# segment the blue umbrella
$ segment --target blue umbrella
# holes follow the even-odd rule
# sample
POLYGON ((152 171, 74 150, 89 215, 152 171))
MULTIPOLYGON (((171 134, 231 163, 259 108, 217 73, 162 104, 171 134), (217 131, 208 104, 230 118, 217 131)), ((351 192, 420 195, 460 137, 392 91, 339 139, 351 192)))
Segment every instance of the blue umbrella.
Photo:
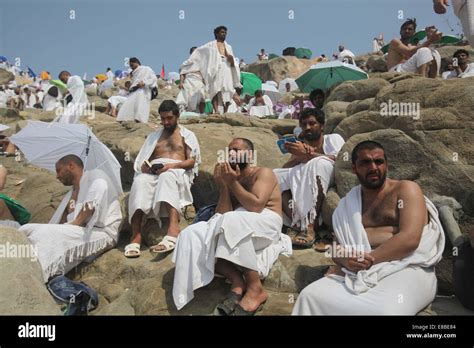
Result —
POLYGON ((116 70, 114 73, 115 77, 120 77, 122 75, 123 71, 124 70, 116 70))
POLYGON ((318 88, 323 90, 327 90, 335 84, 346 81, 353 80, 368 79, 368 74, 356 66, 338 61, 333 61, 329 62, 316 64, 310 67, 311 68, 295 80, 300 90, 304 92, 309 93, 313 90, 318 88))

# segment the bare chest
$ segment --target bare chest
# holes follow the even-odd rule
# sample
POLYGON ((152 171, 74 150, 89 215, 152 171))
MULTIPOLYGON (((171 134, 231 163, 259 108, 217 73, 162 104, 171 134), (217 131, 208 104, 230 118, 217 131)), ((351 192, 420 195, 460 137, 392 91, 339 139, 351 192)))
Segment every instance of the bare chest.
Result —
POLYGON ((393 193, 387 195, 381 199, 376 199, 371 202, 363 201, 362 206, 362 222, 365 227, 396 226, 398 226, 399 222, 399 206, 400 202, 397 201, 397 195, 393 193))

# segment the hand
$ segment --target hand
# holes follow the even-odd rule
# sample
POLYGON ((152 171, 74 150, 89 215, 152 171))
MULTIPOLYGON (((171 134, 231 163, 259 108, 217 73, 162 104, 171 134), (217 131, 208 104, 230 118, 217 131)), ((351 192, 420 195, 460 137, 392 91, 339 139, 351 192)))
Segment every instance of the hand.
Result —
POLYGON ((140 81, 136 86, 140 88, 144 87, 145 85, 146 84, 142 81, 140 81))
POLYGON ((427 33, 427 41, 431 43, 434 43, 440 40, 442 36, 442 33, 437 31, 438 30, 434 27, 428 27, 430 28, 426 31, 427 33))
POLYGON ((303 142, 301 142, 297 141, 296 143, 290 142, 286 142, 285 141, 284 146, 288 151, 288 152, 298 157, 300 157, 306 155, 308 152, 307 148, 303 142))
POLYGON ((166 163, 168 164, 164 164, 164 166, 160 169, 154 172, 153 174, 158 175, 159 175, 169 170, 170 169, 175 169, 176 167, 174 163, 166 163))
POLYGON ((141 172, 147 174, 152 174, 151 172, 151 168, 149 168, 147 164, 144 162, 143 161, 141 168, 141 172))
POLYGON ((183 83, 184 82, 180 81, 178 87, 179 89, 183 89, 183 83))
POLYGON ((433 5, 435 13, 439 14, 443 14, 447 12, 447 8, 445 7, 449 6, 448 2, 450 1, 446 0, 433 0, 433 5))
POLYGON ((214 170, 214 179, 219 188, 221 188, 226 185, 223 179, 222 175, 224 164, 225 163, 216 163, 214 170))
MULTIPOLYGON (((335 258, 334 261, 338 264, 347 269, 353 272, 356 272, 369 269, 374 263, 375 259, 370 253, 363 253, 353 257, 347 257, 335 258)), ((343 247, 338 247, 341 248, 343 247)))
POLYGON ((240 174, 240 169, 237 165, 235 170, 231 167, 229 162, 224 162, 222 169, 222 178, 225 184, 228 186, 232 185, 239 178, 240 174))
POLYGON ((230 66, 234 66, 234 57, 231 55, 226 55, 227 61, 232 65, 230 66))

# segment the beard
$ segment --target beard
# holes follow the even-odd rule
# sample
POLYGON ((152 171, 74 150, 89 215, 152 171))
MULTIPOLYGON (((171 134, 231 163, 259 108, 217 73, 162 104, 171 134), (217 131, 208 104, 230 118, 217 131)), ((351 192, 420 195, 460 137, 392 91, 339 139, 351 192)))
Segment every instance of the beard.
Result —
POLYGON ((65 186, 72 186, 73 184, 73 176, 71 172, 66 172, 68 173, 64 173, 64 174, 60 179, 61 183, 65 186))
POLYGON ((177 122, 176 124, 168 126, 164 126, 164 130, 165 132, 170 134, 173 133, 177 126, 177 122))
POLYGON ((241 162, 237 163, 233 162, 235 163, 230 162, 230 165, 233 170, 236 170, 237 165, 241 171, 245 169, 249 164, 250 163, 241 162))
POLYGON ((383 186, 384 183, 386 179, 387 174, 386 172, 382 173, 378 172, 379 173, 371 173, 366 176, 363 176, 357 173, 357 176, 361 185, 365 188, 370 189, 378 189, 383 186), (379 176, 377 180, 373 181, 368 180, 367 176, 369 175, 373 175, 376 174, 379 176))
POLYGON ((321 136, 321 132, 307 132, 309 133, 304 133, 304 139, 310 141, 314 141, 319 140, 321 136))

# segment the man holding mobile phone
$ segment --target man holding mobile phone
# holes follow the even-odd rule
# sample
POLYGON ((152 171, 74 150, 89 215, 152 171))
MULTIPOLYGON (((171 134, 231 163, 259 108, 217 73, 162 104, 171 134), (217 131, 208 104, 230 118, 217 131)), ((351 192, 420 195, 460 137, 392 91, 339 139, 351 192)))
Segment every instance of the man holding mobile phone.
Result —
POLYGON ((291 155, 290 160, 280 169, 273 170, 278 178, 282 195, 282 208, 288 224, 300 231, 292 240, 293 247, 310 248, 315 243, 317 229, 322 222, 320 218, 320 213, 324 196, 334 180, 334 168, 336 156, 344 144, 344 139, 338 134, 324 135, 325 116, 322 110, 314 108, 303 109, 300 118, 301 136, 305 141, 286 142, 284 146, 291 155))
POLYGON ((178 125, 179 109, 176 103, 171 100, 164 100, 158 110, 163 128, 156 132, 152 133, 148 136, 134 163, 135 175, 129 198, 129 217, 132 228, 132 242, 125 247, 125 257, 136 257, 140 256, 141 230, 145 218, 154 218, 159 221, 163 217, 169 217, 169 225, 167 234, 160 243, 150 248, 152 253, 165 253, 174 249, 177 237, 180 231, 179 222, 182 209, 193 202, 190 187, 198 173, 198 165, 200 161, 200 148, 195 134, 182 126, 178 125))

